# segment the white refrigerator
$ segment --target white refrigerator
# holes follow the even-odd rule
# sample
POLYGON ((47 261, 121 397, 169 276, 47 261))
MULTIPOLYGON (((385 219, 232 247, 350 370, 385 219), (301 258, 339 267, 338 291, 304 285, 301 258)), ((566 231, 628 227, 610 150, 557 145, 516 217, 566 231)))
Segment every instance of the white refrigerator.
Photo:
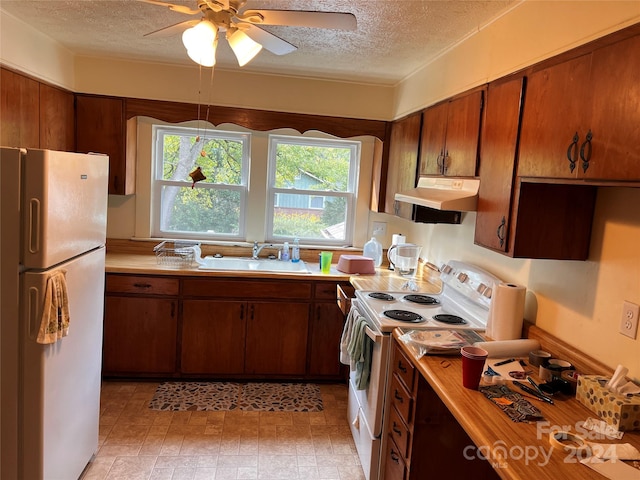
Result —
MULTIPOLYGON (((106 225, 108 181, 108 156, 1 147, 0 152, 0 372, 0 479, 73 480, 78 478, 97 450, 100 400, 106 225), (37 339, 45 307, 51 307, 51 295, 45 296, 49 280, 61 274, 66 281, 64 304, 68 329, 50 344, 37 339)), ((63 310, 58 302, 54 307, 59 325, 63 310)))

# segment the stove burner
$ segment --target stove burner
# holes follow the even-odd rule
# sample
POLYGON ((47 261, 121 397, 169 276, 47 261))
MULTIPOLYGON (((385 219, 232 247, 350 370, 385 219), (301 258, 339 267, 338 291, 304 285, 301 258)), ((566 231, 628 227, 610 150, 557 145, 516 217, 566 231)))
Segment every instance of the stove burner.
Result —
POLYGON ((403 298, 408 301, 423 305, 436 305, 440 303, 436 298, 429 296, 425 295, 413 294, 405 295, 403 298))
POLYGON ((455 315, 449 314, 439 314, 433 316, 433 319, 440 322, 450 324, 465 324, 468 322, 467 321, 460 317, 455 315))
POLYGON ((416 313, 408 311, 402 310, 384 310, 384 315, 389 318, 396 320, 413 323, 418 323, 424 321, 423 317, 422 317, 416 313))
POLYGON ((386 293, 380 292, 372 292, 368 294, 368 296, 375 299, 387 301, 391 301, 395 299, 392 295, 386 293))

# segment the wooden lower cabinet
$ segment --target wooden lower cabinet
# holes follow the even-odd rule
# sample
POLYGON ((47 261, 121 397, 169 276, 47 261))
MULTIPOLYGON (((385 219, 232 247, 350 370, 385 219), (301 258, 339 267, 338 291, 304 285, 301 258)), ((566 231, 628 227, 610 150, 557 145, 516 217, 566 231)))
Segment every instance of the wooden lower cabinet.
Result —
POLYGON ((305 375, 307 341, 309 317, 309 307, 307 303, 249 302, 247 306, 247 329, 245 349, 245 373, 250 374, 273 375, 296 375, 301 376, 305 375))
POLYGON ((178 311, 177 299, 120 296, 108 296, 105 300, 104 341, 103 358, 103 374, 108 375, 122 376, 131 375, 174 375, 177 370, 176 358, 178 311))
MULTIPOLYGON (((323 282, 314 282, 314 302, 311 309, 308 357, 308 375, 312 377, 329 378, 337 380, 346 380, 349 370, 339 362, 338 348, 344 326, 346 315, 338 304, 338 288, 342 288, 343 296, 345 290, 353 293, 353 288, 349 283, 323 282)), ((344 301, 344 297, 340 300, 344 301)))
POLYGON ((345 317, 336 304, 337 282, 193 277, 162 275, 133 275, 109 273, 106 277, 106 293, 104 331, 104 375, 119 377, 235 378, 341 380, 347 377, 339 361, 339 344, 345 317))
POLYGON ((339 361, 338 348, 342 334, 345 318, 336 302, 316 302, 312 307, 312 315, 310 319, 309 364, 308 372, 310 376, 325 377, 346 378, 347 373, 339 361))
POLYGON ((245 302, 212 300, 184 300, 183 306, 181 353, 181 362, 180 371, 184 374, 206 374, 210 375, 227 374, 242 374, 244 370, 244 362, 246 327, 245 311, 248 309, 245 302))
POLYGON ((475 445, 433 389, 400 349, 394 338, 392 377, 388 393, 390 407, 387 415, 386 424, 384 456, 384 480, 421 480, 429 478, 457 478, 496 479, 500 478, 488 462, 484 460, 465 458, 465 448, 475 445))

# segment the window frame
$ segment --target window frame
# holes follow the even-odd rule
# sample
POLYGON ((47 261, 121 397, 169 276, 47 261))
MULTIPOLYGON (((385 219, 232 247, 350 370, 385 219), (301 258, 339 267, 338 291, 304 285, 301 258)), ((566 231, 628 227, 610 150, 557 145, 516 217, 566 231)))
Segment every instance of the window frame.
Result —
POLYGON ((293 236, 276 235, 273 233, 275 200, 277 193, 314 196, 321 196, 325 197, 323 204, 327 204, 327 197, 342 197, 346 199, 345 238, 336 240, 324 238, 299 237, 301 242, 305 242, 316 245, 322 245, 340 247, 345 247, 353 245, 357 204, 362 145, 362 141, 327 138, 270 134, 268 142, 268 165, 265 219, 266 221, 265 240, 270 242, 279 243, 292 240, 293 236), (321 147, 338 147, 343 148, 348 147, 351 151, 349 174, 346 192, 333 192, 325 190, 314 190, 290 188, 275 188, 277 148, 281 144, 321 147))
POLYGON ((152 161, 151 184, 151 236, 161 238, 190 239, 207 241, 244 240, 246 233, 247 207, 251 161, 251 134, 247 132, 237 132, 207 128, 167 124, 153 124, 152 129, 153 145, 151 155, 152 161), (206 183, 196 183, 194 188, 202 188, 215 190, 240 192, 240 212, 238 222, 238 233, 234 235, 229 233, 221 234, 202 232, 193 232, 166 230, 161 229, 162 192, 163 186, 191 187, 192 183, 186 180, 162 180, 164 160, 162 156, 165 135, 185 135, 190 136, 199 136, 214 139, 237 141, 242 144, 241 176, 240 184, 206 183))

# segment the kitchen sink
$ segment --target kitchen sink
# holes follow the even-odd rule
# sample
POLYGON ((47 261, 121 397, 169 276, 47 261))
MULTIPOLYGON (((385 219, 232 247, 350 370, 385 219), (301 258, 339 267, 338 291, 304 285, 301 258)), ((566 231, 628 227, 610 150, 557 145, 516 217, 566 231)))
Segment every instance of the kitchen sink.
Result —
POLYGON ((199 266, 199 269, 210 270, 241 271, 278 272, 304 274, 310 274, 304 261, 295 262, 281 261, 273 259, 256 259, 233 257, 224 257, 218 258, 211 256, 205 256, 199 266))

